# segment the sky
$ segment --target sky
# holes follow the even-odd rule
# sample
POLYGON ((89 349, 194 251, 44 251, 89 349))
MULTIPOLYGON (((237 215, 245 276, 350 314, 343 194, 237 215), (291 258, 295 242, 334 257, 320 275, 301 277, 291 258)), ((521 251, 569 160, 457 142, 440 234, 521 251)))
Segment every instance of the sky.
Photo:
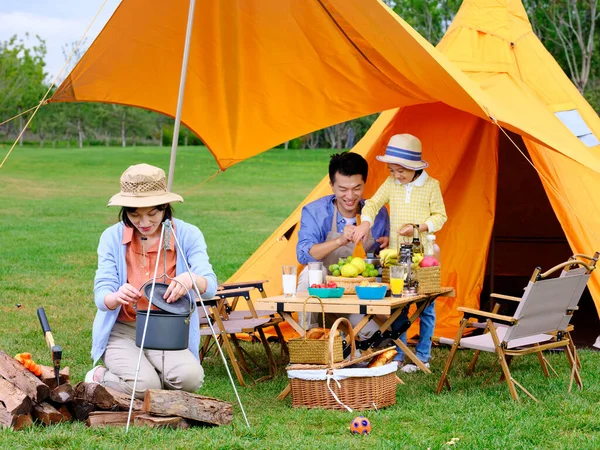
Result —
MULTIPOLYGON (((62 48, 67 47, 70 51, 72 42, 78 42, 104 3, 104 7, 86 36, 84 50, 91 44, 107 22, 119 4, 121 0, 0 0, 0 41, 6 41, 14 35, 24 39, 27 46, 31 47, 38 43, 34 35, 39 35, 46 43, 47 48, 46 63, 46 69, 49 81, 53 81, 65 63, 65 57, 62 48), (26 38, 26 32, 31 36, 26 38)), ((64 79, 67 74, 63 72, 60 79, 64 79)))

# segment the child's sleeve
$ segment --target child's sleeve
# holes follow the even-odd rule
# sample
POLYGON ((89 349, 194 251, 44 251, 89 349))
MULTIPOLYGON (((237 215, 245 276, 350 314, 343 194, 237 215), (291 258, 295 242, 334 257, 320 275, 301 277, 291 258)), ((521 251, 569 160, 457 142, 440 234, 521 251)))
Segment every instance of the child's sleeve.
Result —
POLYGON ((444 203, 440 187, 439 182, 436 181, 430 199, 430 210, 431 214, 425 222, 428 226, 430 233, 434 233, 440 230, 443 226, 447 220, 447 217, 444 203))
POLYGON ((365 201, 361 214, 361 222, 367 221, 373 226, 376 217, 380 210, 385 204, 389 203, 390 191, 389 179, 387 179, 380 187, 371 199, 365 201))

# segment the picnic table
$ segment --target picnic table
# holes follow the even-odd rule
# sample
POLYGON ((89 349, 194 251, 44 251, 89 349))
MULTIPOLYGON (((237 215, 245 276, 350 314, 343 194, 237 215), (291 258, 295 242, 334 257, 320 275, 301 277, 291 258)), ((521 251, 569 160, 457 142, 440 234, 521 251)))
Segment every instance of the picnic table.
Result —
POLYGON ((319 302, 310 300, 305 304, 305 300, 311 296, 306 292, 298 292, 295 298, 284 297, 283 295, 256 299, 257 306, 262 310, 275 311, 302 337, 305 333, 304 328, 298 323, 292 314, 304 311, 321 313, 323 309, 326 314, 332 315, 351 314, 363 314, 364 316, 361 320, 353 329, 355 336, 373 318, 380 328, 369 340, 356 342, 357 348, 364 350, 377 345, 380 341, 389 337, 401 348, 407 357, 411 360, 425 373, 432 373, 399 338, 419 316, 424 309, 438 297, 455 297, 455 291, 453 287, 441 287, 439 292, 403 297, 386 297, 381 300, 361 300, 355 295, 344 295, 339 298, 321 298, 323 308, 319 302), (416 310, 409 316, 406 324, 399 330, 392 334, 391 326, 405 309, 412 305, 416 305, 416 310), (379 316, 388 316, 384 321, 379 316))

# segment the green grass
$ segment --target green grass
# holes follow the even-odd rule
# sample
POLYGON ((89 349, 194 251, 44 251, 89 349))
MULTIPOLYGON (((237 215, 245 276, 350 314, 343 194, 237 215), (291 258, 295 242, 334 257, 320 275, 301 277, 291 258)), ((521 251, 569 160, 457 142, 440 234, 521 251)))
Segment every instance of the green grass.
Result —
MULTIPOLYGON (((363 448, 468 449, 497 448, 531 449, 600 448, 600 354, 591 350, 582 351, 584 390, 567 393, 568 369, 563 353, 547 355, 560 376, 544 380, 535 356, 514 361, 513 376, 540 399, 539 405, 524 397, 521 404, 511 401, 505 384, 497 383, 497 377, 485 384, 490 372, 480 372, 470 379, 463 376, 468 355, 461 351, 450 378, 454 390, 438 396, 433 393, 448 350, 434 349, 432 364, 433 375, 416 374, 403 376, 406 384, 398 387, 397 404, 384 410, 364 413, 373 422, 373 433, 366 437, 351 436, 347 428, 355 413, 291 409, 289 398, 280 403, 275 398, 287 383, 283 369, 275 380, 239 389, 252 429, 246 428, 220 359, 211 356, 205 362, 206 382, 199 393, 232 401, 235 409, 233 426, 172 431, 132 428, 126 436, 123 429, 88 429, 81 422, 44 428, 39 426, 20 432, 0 429, 0 448, 177 448, 270 449, 281 447, 303 449, 322 448, 345 449, 363 448), (452 446, 447 444, 453 437, 461 439, 452 446)), ((64 364, 71 366, 72 382, 80 381, 90 366, 91 325, 95 311, 92 295, 97 243, 101 232, 116 220, 117 209, 104 208, 109 197, 118 191, 118 177, 128 165, 143 162, 168 167, 169 148, 95 148, 80 149, 16 149, 0 171, 0 314, 0 349, 12 355, 28 350, 39 363, 51 364, 36 315, 37 307, 44 306, 57 341, 64 347, 64 364)), ((278 226, 326 173, 329 150, 297 151, 273 150, 238 165, 202 184, 218 167, 204 148, 180 148, 173 190, 185 196, 185 203, 176 207, 176 216, 199 226, 205 234, 212 263, 221 282, 227 279, 278 226)), ((480 368, 485 368, 494 358, 484 354, 480 368)), ((247 349, 260 357, 259 347, 248 344, 247 349)))

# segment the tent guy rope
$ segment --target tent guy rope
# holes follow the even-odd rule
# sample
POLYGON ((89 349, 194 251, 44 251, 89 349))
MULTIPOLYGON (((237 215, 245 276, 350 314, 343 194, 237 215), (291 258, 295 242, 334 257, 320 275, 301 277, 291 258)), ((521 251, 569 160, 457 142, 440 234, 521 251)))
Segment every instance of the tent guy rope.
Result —
POLYGON ((94 23, 105 6, 108 0, 105 0, 84 32, 81 38, 74 48, 61 69, 57 74, 39 103, 28 111, 35 109, 29 118, 0 164, 0 170, 8 158, 19 141, 41 106, 46 103, 46 99, 65 69, 68 65, 75 54, 84 41, 87 34, 94 23))

